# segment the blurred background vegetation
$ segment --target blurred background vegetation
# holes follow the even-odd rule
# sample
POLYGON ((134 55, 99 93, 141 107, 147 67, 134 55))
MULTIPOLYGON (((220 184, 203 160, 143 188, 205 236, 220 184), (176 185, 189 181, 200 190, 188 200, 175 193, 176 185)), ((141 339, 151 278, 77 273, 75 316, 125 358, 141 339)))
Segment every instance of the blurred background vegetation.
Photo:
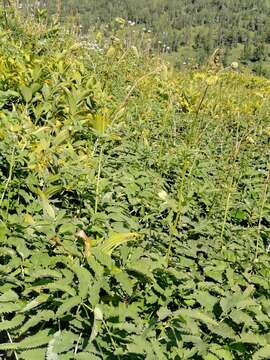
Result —
MULTIPOLYGON (((114 26, 114 19, 118 17, 125 19, 129 27, 125 29, 128 42, 147 40, 149 49, 153 52, 161 53, 179 69, 191 64, 199 65, 204 63, 217 47, 224 48, 224 54, 222 59, 223 65, 227 66, 234 61, 238 61, 248 66, 258 75, 270 76, 270 4, 268 0, 191 0, 113 0, 109 1, 101 0, 17 0, 18 4, 25 10, 27 14, 38 9, 46 9, 48 21, 56 16, 63 22, 73 24, 76 31, 86 35, 100 30, 106 35, 110 34, 114 26)), ((144 41, 142 46, 146 46, 144 41)))

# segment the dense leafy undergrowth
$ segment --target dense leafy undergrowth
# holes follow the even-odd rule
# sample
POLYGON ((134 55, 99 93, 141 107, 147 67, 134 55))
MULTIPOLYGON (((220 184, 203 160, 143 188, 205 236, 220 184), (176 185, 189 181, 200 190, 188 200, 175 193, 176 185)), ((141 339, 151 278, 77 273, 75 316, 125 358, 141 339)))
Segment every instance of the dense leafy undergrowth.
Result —
POLYGON ((270 359, 270 354, 269 187, 269 122, 270 82, 262 78, 225 71, 216 74, 206 70, 175 74, 157 60, 142 58, 135 48, 122 52, 120 43, 108 45, 103 54, 85 49, 56 27, 48 28, 36 23, 13 21, 8 29, 1 29, 0 60, 0 274, 0 359, 90 360, 105 359, 270 359))

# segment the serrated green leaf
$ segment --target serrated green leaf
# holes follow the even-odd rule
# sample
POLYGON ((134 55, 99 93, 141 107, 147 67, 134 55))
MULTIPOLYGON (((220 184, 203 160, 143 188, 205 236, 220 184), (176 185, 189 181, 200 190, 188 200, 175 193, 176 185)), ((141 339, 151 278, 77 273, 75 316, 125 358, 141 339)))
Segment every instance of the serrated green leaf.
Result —
POLYGON ((0 322, 0 331, 13 329, 16 328, 24 321, 25 317, 22 315, 18 314, 11 320, 5 320, 0 322))
POLYGON ((158 311, 157 313, 158 317, 159 320, 162 321, 169 317, 172 313, 171 310, 170 310, 166 307, 161 307, 158 311))
POLYGON ((253 360, 268 359, 270 359, 270 345, 267 345, 265 346, 254 353, 252 357, 253 360))
MULTIPOLYGON (((48 345, 46 353, 46 358, 47 360, 60 359, 60 354, 68 351, 74 347, 74 343, 78 340, 79 336, 71 332, 65 331, 59 331, 53 335, 53 337, 48 344, 48 345)), ((72 354, 72 358, 74 358, 74 354, 72 354)))
POLYGON ((75 360, 101 360, 101 357, 99 357, 95 355, 88 352, 79 352, 81 353, 77 353, 74 357, 75 360))
POLYGON ((210 353, 204 356, 204 360, 220 360, 218 359, 220 358, 215 355, 210 353))
POLYGON ((217 345, 213 345, 212 347, 211 345, 211 350, 214 354, 218 356, 219 359, 226 360, 233 360, 233 357, 230 351, 222 348, 222 347, 217 345))
POLYGON ((59 271, 48 269, 44 269, 46 270, 38 270, 33 274, 32 275, 30 279, 27 279, 28 282, 31 281, 41 278, 48 278, 61 279, 62 277, 61 273, 59 273, 59 271))
POLYGON ((267 342, 265 337, 264 336, 253 333, 242 333, 240 336, 240 341, 243 343, 255 344, 263 346, 267 345, 267 342))
POLYGON ((209 325, 209 330, 210 330, 215 334, 220 336, 224 338, 235 339, 236 337, 236 335, 234 331, 228 324, 224 323, 219 323, 218 325, 214 326, 209 325))
POLYGON ((19 354, 20 355, 20 359, 25 360, 30 360, 45 359, 45 353, 46 349, 31 349, 33 350, 20 351, 19 354))
POLYGON ((46 294, 41 294, 34 299, 29 302, 22 310, 21 308, 21 312, 26 312, 44 303, 49 299, 50 295, 46 294))
POLYGON ((203 313, 198 310, 186 309, 182 309, 176 312, 179 313, 177 314, 184 316, 189 317, 193 319, 198 320, 204 323, 214 325, 218 325, 217 321, 213 319, 209 316, 203 313))
POLYGON ((239 324, 243 323, 246 325, 251 326, 255 324, 255 322, 250 315, 249 315, 243 311, 239 310, 235 310, 230 313, 230 317, 235 323, 239 324))
POLYGON ((51 283, 48 284, 43 286, 44 290, 45 288, 54 291, 61 291, 68 294, 72 296, 74 296, 76 295, 76 291, 70 286, 66 283, 66 280, 61 280, 51 283))
POLYGON ((0 296, 0 303, 3 302, 16 302, 18 300, 18 296, 17 293, 10 289, 11 290, 9 290, 0 296))
POLYGON ((123 290, 130 296, 131 296, 133 292, 134 282, 125 272, 121 271, 119 272, 115 272, 114 275, 115 279, 119 282, 123 290))
POLYGON ((203 306, 209 311, 212 311, 213 309, 213 308, 218 301, 218 299, 210 294, 206 291, 195 292, 195 299, 203 306))
POLYGON ((14 303, 2 303, 0 306, 0 314, 6 313, 10 313, 18 311, 20 311, 22 307, 22 304, 14 303))
POLYGON ((41 310, 43 311, 39 311, 35 314, 30 316, 32 317, 22 325, 19 330, 19 333, 22 334, 29 330, 31 328, 39 324, 45 325, 44 324, 45 322, 50 320, 54 318, 54 312, 50 310, 41 310))
POLYGON ((226 298, 221 299, 220 304, 222 308, 222 310, 226 313, 232 309, 236 307, 240 309, 240 308, 244 308, 250 304, 254 304, 254 301, 246 296, 244 293, 236 293, 234 294, 230 294, 225 297, 226 298))
POLYGON ((89 289, 93 282, 93 277, 89 271, 85 268, 80 266, 77 264, 73 264, 70 268, 75 274, 77 277, 79 282, 78 287, 78 295, 83 299, 87 296, 88 292, 89 289))
POLYGON ((71 312, 70 311, 73 307, 78 306, 81 304, 82 300, 83 299, 79 296, 75 296, 70 298, 69 298, 65 300, 64 301, 58 309, 56 313, 56 317, 60 317, 67 312, 71 312))
POLYGON ((42 330, 37 334, 30 336, 19 342, 8 343, 4 343, 0 344, 0 350, 17 350, 26 349, 37 348, 48 343, 50 339, 49 332, 48 330, 42 330))

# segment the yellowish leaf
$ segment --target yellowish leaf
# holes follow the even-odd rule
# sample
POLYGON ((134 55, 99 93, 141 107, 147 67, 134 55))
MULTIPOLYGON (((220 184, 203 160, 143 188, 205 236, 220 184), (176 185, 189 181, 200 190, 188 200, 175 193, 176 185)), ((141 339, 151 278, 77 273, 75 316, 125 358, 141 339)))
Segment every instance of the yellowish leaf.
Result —
POLYGON ((41 200, 44 214, 54 219, 55 217, 55 212, 53 208, 50 204, 48 199, 45 194, 45 193, 40 190, 38 190, 38 193, 41 200))

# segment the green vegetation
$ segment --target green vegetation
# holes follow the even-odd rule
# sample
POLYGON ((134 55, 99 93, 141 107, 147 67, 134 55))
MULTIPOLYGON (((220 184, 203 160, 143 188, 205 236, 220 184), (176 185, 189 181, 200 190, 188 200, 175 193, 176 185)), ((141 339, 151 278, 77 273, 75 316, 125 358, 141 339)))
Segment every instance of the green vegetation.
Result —
POLYGON ((84 43, 68 34, 55 22, 48 27, 41 18, 21 21, 18 14, 9 15, 7 24, 1 11, 0 73, 0 358, 7 360, 125 359, 172 360, 193 359, 197 360, 270 359, 270 287, 269 230, 270 214, 269 119, 270 83, 267 79, 226 69, 215 71, 208 69, 177 72, 157 57, 148 57, 133 46, 126 48, 121 38, 107 41, 99 33, 96 40, 102 50, 91 49, 84 43))
MULTIPOLYGON (((40 6, 47 9, 49 14, 57 14, 65 21, 68 15, 69 21, 71 15, 74 19, 74 24, 77 31, 81 31, 78 24, 81 24, 84 32, 90 29, 90 35, 93 29, 102 29, 106 34, 110 34, 111 29, 114 25, 114 19, 119 16, 129 22, 128 40, 131 36, 132 41, 143 38, 149 40, 148 44, 154 52, 163 53, 178 69, 192 63, 203 64, 218 46, 225 49, 223 62, 226 67, 235 60, 251 67, 257 74, 270 76, 270 5, 269 0, 189 0, 110 0, 48 0, 40 2, 40 6)), ((21 5, 27 9, 28 14, 31 10, 31 5, 38 3, 33 0, 24 0, 21 5)))

